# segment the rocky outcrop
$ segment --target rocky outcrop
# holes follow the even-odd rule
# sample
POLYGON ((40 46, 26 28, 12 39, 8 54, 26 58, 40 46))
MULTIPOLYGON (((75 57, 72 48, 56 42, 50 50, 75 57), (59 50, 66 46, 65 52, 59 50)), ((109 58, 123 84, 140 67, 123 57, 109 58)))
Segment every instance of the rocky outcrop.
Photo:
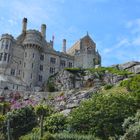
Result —
POLYGON ((111 67, 114 67, 120 70, 128 70, 129 71, 137 74, 140 73, 140 62, 136 61, 130 61, 132 62, 128 62, 123 64, 114 65, 111 67))
POLYGON ((55 96, 55 98, 48 103, 52 105, 53 105, 56 110, 60 112, 61 112, 66 115, 69 114, 72 109, 78 107, 81 102, 87 99, 91 98, 92 95, 96 93, 98 93, 96 92, 100 89, 98 87, 94 87, 94 88, 85 89, 81 90, 71 90, 63 92, 63 95, 62 93, 59 95, 55 96))

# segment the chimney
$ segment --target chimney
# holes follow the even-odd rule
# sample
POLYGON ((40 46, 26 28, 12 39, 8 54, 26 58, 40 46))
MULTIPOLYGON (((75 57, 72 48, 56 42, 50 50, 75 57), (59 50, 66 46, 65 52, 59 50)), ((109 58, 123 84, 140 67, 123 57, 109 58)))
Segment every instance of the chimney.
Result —
POLYGON ((66 53, 66 39, 63 39, 63 41, 62 52, 66 53))
POLYGON ((43 36, 45 40, 46 38, 46 26, 47 25, 43 24, 41 26, 41 32, 42 38, 43 36))
POLYGON ((22 33, 25 33, 27 28, 27 18, 23 18, 22 25, 22 33))

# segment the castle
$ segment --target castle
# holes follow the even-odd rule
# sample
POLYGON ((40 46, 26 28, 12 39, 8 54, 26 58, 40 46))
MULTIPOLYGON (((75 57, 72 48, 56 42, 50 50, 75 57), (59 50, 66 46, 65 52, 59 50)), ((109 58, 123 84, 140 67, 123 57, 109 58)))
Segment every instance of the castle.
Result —
POLYGON ((4 89, 23 91, 26 90, 32 90, 39 89, 48 78, 52 75, 61 70, 65 68, 77 67, 84 68, 89 68, 101 65, 101 58, 100 54, 96 50, 96 45, 88 34, 75 43, 67 52, 66 49, 66 39, 63 39, 63 43, 62 50, 64 51, 60 52, 56 51, 53 46, 53 38, 49 43, 46 39, 46 25, 44 24, 41 25, 41 31, 33 30, 27 30, 27 18, 24 18, 22 22, 22 32, 16 39, 11 35, 7 34, 3 34, 0 39, 0 86, 1 90, 4 89))

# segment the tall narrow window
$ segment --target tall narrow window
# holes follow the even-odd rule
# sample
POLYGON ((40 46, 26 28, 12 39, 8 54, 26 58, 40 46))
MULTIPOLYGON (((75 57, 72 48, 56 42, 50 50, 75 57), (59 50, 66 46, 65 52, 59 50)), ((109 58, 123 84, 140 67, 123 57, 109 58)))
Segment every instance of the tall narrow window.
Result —
POLYGON ((7 62, 9 62, 10 58, 10 54, 8 54, 8 58, 7 62))
POLYGON ((9 44, 8 43, 10 42, 6 41, 5 49, 8 49, 9 44))
POLYGON ((0 62, 2 59, 3 53, 0 53, 0 62))
POLYGON ((24 61, 24 67, 26 67, 26 63, 24 61))
POLYGON ((32 62, 32 67, 33 69, 34 65, 32 62))
POLYGON ((13 75, 14 77, 15 73, 15 69, 11 69, 11 75, 13 75))
POLYGON ((33 54, 33 59, 34 57, 34 52, 33 54))
POLYGON ((56 62, 56 58, 51 57, 50 59, 50 63, 53 64, 57 63, 56 62))
POLYGON ((60 66, 65 67, 66 63, 65 60, 61 60, 60 62, 60 66))
POLYGON ((32 72, 31 74, 31 80, 32 78, 32 72))
POLYGON ((55 73, 55 68, 51 67, 50 68, 50 73, 53 74, 55 73))
POLYGON ((6 61, 7 57, 8 54, 6 53, 4 53, 4 61, 6 61))
POLYGON ((25 57, 27 57, 27 52, 25 52, 25 57))
POLYGON ((23 73, 23 79, 24 77, 24 71, 23 73))
POLYGON ((42 53, 40 56, 40 60, 44 61, 42 60, 44 60, 44 55, 42 53))
POLYGON ((40 65, 40 71, 43 71, 43 65, 40 65))
POLYGON ((39 75, 39 81, 42 82, 42 75, 39 75))

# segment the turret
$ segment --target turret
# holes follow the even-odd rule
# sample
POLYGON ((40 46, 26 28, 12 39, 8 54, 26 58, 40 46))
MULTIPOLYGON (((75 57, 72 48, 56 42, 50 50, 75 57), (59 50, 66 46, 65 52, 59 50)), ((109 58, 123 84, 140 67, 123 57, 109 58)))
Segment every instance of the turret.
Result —
POLYGON ((25 33, 27 29, 27 18, 23 18, 22 25, 22 33, 25 33))
POLYGON ((66 53, 66 39, 63 39, 63 41, 62 52, 66 53))
POLYGON ((46 26, 47 25, 43 24, 41 26, 41 34, 44 39, 46 39, 46 26))
POLYGON ((7 34, 3 34, 0 40, 0 68, 3 68, 3 70, 7 67, 10 62, 11 56, 12 58, 12 47, 14 40, 14 39, 11 35, 7 34))

